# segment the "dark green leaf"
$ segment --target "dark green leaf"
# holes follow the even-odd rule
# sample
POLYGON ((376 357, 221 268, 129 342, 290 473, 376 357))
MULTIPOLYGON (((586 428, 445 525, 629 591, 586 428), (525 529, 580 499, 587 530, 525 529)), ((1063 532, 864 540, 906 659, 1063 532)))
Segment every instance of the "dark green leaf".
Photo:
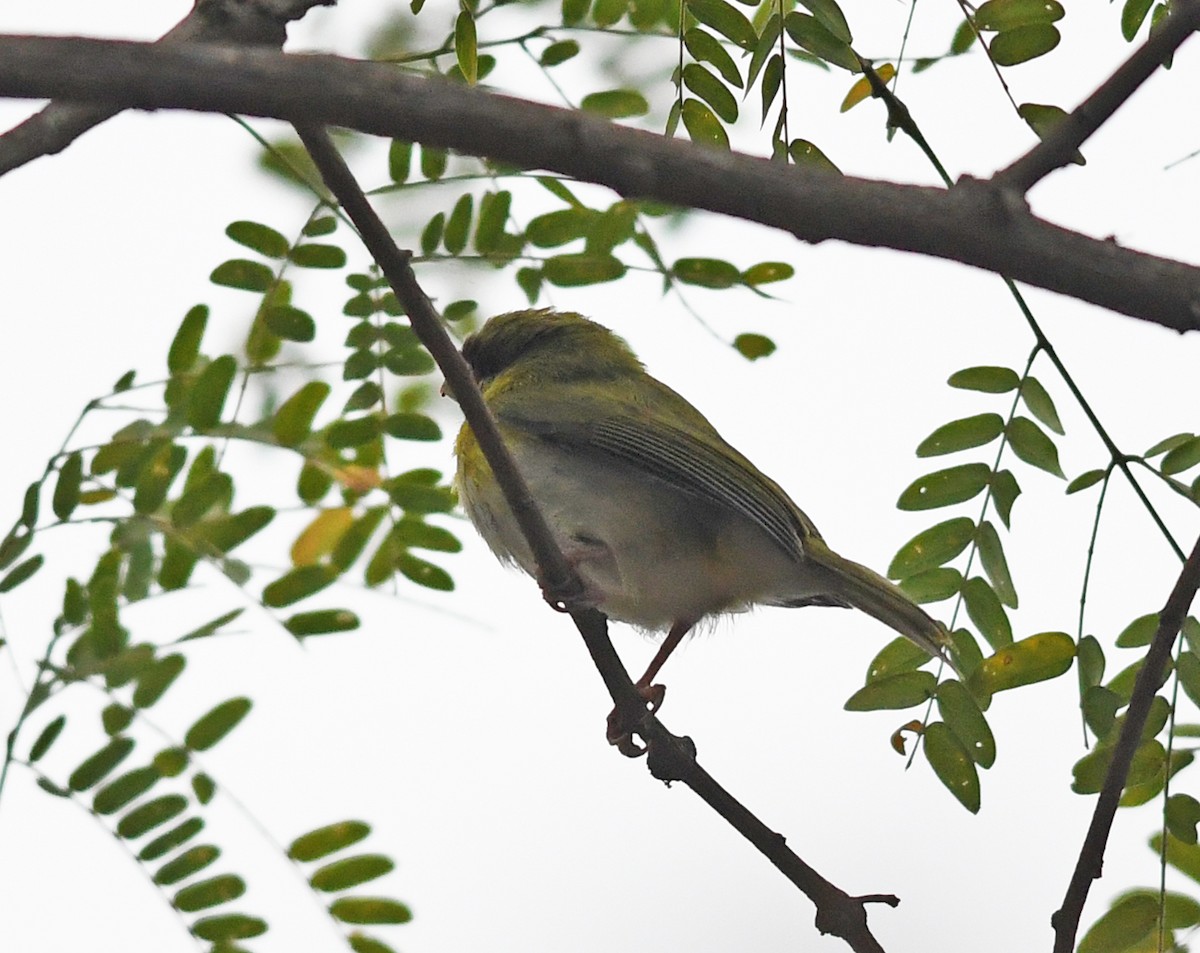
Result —
POLYGON ((68 787, 74 791, 83 791, 93 786, 107 775, 133 750, 134 742, 126 737, 114 737, 106 745, 84 760, 71 774, 68 779, 68 787))
POLYGON ((475 85, 478 75, 477 50, 476 27, 472 13, 467 9, 463 9, 458 15, 455 22, 455 51, 457 64, 463 76, 470 85, 475 85))
POLYGON ((161 777, 176 777, 183 773, 190 763, 190 755, 186 748, 173 746, 158 752, 153 759, 153 767, 161 777))
POLYGON ((1121 16, 1121 32, 1127 42, 1132 42, 1139 31, 1153 3, 1153 0, 1126 0, 1123 6, 1121 16))
POLYGON ((899 509, 912 511, 944 507, 966 501, 976 496, 986 488, 991 476, 991 469, 987 464, 973 463, 945 469, 920 477, 904 490, 897 503, 899 509))
POLYGON ((1200 463, 1200 437, 1194 437, 1172 448, 1165 456, 1160 465, 1161 472, 1166 475, 1184 472, 1200 463))
POLYGON ((165 693, 185 668, 185 658, 179 654, 172 654, 159 659, 151 666, 142 670, 138 676, 137 684, 132 697, 134 706, 138 708, 152 707, 165 693))
POLYGON ((275 276, 269 267, 259 262, 237 259, 222 262, 210 275, 210 281, 218 285, 260 293, 266 292, 274 284, 275 276))
POLYGON ((430 550, 446 552, 459 552, 462 548, 461 542, 449 531, 441 527, 429 524, 417 519, 406 517, 396 522, 392 531, 395 541, 403 547, 421 548, 430 550))
POLYGON ((901 671, 896 674, 875 679, 856 692, 846 701, 844 708, 849 711, 891 710, 909 708, 923 703, 933 696, 937 678, 932 673, 923 671, 901 671))
POLYGON ((394 870, 394 864, 389 857, 378 854, 366 854, 343 859, 328 864, 315 871, 310 878, 310 883, 314 889, 324 892, 333 892, 347 889, 378 878, 394 870))
POLYGON ((204 521, 196 526, 196 535, 207 542, 219 552, 227 553, 261 530, 273 519, 275 512, 273 508, 265 506, 253 506, 239 513, 204 521))
POLYGON ((313 318, 305 311, 289 306, 271 306, 264 311, 264 319, 267 326, 274 334, 283 339, 304 343, 312 341, 315 337, 316 327, 313 318))
POLYGON ((413 143, 402 140, 394 139, 390 142, 388 157, 388 168, 389 178, 396 183, 403 183, 407 181, 410 175, 413 143))
POLYGON ((781 32, 781 18, 777 12, 772 13, 765 27, 755 42, 747 75, 746 86, 751 88, 770 55, 774 52, 781 32))
POLYGON ((716 289, 727 288, 739 283, 741 278, 740 271, 732 264, 723 260, 708 258, 680 258, 671 267, 671 275, 686 283, 716 289))
POLYGON ((535 247, 548 248, 559 247, 586 236, 596 214, 593 210, 574 207, 556 210, 536 217, 530 221, 526 229, 526 237, 535 247))
POLYGON ((903 673, 914 671, 930 661, 930 655, 905 637, 897 637, 880 651, 869 665, 866 678, 868 684, 875 682, 903 673))
POLYGON ((936 775, 953 795, 972 813, 977 813, 980 806, 980 790, 978 774, 973 760, 960 741, 944 722, 935 722, 925 727, 923 747, 927 758, 936 775))
POLYGON ((171 520, 173 525, 179 528, 186 528, 193 525, 200 520, 215 506, 222 503, 226 505, 232 499, 233 485, 230 475, 214 471, 190 489, 186 489, 182 496, 171 507, 171 520))
POLYGON ((1039 23, 1014 28, 997 34, 992 40, 989 47, 993 59, 999 66, 1012 66, 1038 57, 1053 50, 1061 40, 1061 35, 1057 28, 1047 23, 1039 23))
POLYGON ((210 429, 220 423, 220 416, 230 387, 237 370, 236 361, 231 355, 222 355, 211 362, 201 373, 188 393, 187 410, 187 421, 195 430, 202 431, 210 429))
POLYGON ((335 900, 330 906, 330 915, 343 922, 354 924, 398 924, 408 922, 412 916, 408 908, 400 902, 385 898, 345 897, 335 900))
POLYGON ((760 86, 761 112, 761 122, 765 123, 768 114, 781 88, 784 69, 784 62, 782 56, 776 53, 770 57, 762 74, 762 80, 760 86))
POLYGON ((270 258, 282 258, 286 256, 290 246, 288 240, 279 232, 263 224, 247 221, 235 221, 226 227, 225 232, 227 236, 236 242, 270 258))
POLYGON ((992 501, 996 508, 997 512, 1005 526, 1009 528, 1012 507, 1021 492, 1020 486, 1011 471, 1003 470, 995 473, 992 479, 992 501))
POLYGON ((974 20, 978 30, 989 32, 999 32, 1030 24, 1055 22, 1065 16, 1065 10, 1057 0, 988 0, 976 9, 974 20))
POLYGON ((801 2, 817 19, 826 30, 837 39, 846 44, 852 43, 852 36, 844 15, 835 0, 801 0, 801 2))
POLYGON ((469 235, 470 225, 474 212, 473 196, 465 194, 458 198, 446 222, 443 238, 443 242, 448 252, 453 255, 460 255, 465 249, 469 235))
POLYGON ((438 591, 452 591, 454 587, 453 579, 445 570, 440 567, 407 553, 402 553, 396 559, 395 568, 408 579, 419 585, 438 591))
POLYGON ((259 918, 241 914, 227 914, 202 918, 191 924, 191 930, 198 938, 221 945, 221 949, 234 949, 227 941, 250 938, 261 935, 267 931, 267 924, 259 918))
POLYGON ((47 752, 59 736, 66 723, 65 715, 60 715, 45 726, 39 734, 30 749, 28 759, 30 763, 35 763, 47 752))
POLYGON ((1001 435, 1004 424, 1003 419, 999 414, 985 413, 951 422, 938 428, 920 443, 916 451, 919 458, 946 454, 985 445, 991 442, 1001 435))
POLYGON ((768 356, 776 351, 776 344, 769 338, 760 334, 750 333, 742 333, 737 336, 733 343, 734 348, 744 357, 752 361, 768 356))
POLYGON ((888 576, 893 579, 903 579, 939 567, 958 556, 973 539, 975 532, 975 522, 967 517, 958 517, 938 524, 920 533, 900 548, 889 567, 888 576))
POLYGON ((689 53, 696 61, 710 62, 728 84, 743 89, 743 82, 739 71, 733 59, 722 44, 706 31, 698 28, 693 28, 684 32, 684 43, 689 53))
POLYGON ((1200 706, 1200 658, 1193 651, 1185 651, 1180 654, 1177 666, 1177 671, 1180 683, 1188 697, 1196 704, 1200 706))
POLYGON ((983 567, 994 588, 996 594, 1004 605, 1013 609, 1018 608, 1018 598, 997 531, 990 522, 984 521, 979 526, 976 540, 983 567))
POLYGON ((338 246, 326 244, 308 243, 294 247, 288 257, 294 264, 300 267, 328 269, 334 269, 344 267, 346 263, 346 252, 338 246))
POLYGON ((1052 441, 1038 425, 1028 418, 1019 415, 1013 419, 1008 426, 1008 440, 1016 456, 1023 461, 1064 479, 1066 479, 1059 463, 1057 449, 1052 441))
POLYGON ((1072 494, 1088 488, 1100 482, 1105 478, 1107 471, 1098 469, 1083 472, 1069 483, 1066 489, 1066 494, 1072 494))
POLYGON ((424 349, 413 347, 406 348, 394 348, 383 355, 383 364, 388 371, 397 375, 418 375, 432 372, 436 366, 429 354, 424 349))
POLYGON ((626 273, 626 266, 618 259, 610 255, 596 256, 585 254, 565 254, 551 257, 543 263, 542 273, 545 279, 554 285, 561 287, 585 286, 619 279, 626 273))
POLYGON ((1183 843, 1191 845, 1197 844, 1197 825, 1200 821, 1200 801, 1188 794, 1174 794, 1168 799, 1165 810, 1165 818, 1168 831, 1183 843))
POLYGON ((136 483, 134 499, 134 508, 137 513, 144 514, 154 513, 162 506, 172 483, 182 469, 187 457, 187 451, 180 445, 165 442, 150 458, 141 471, 136 483))
POLYGON ((360 623, 358 617, 352 612, 342 609, 330 609, 296 613, 283 624, 290 633, 299 638, 316 635, 333 634, 357 629, 360 623))
POLYGON ((1061 435, 1065 433, 1052 399, 1041 383, 1035 377, 1028 377, 1020 384, 1020 396, 1032 414, 1052 431, 1061 435))
POLYGON ((371 830, 370 826, 364 822, 351 820, 336 823, 308 832, 295 839, 289 847, 287 853, 291 859, 303 862, 312 862, 356 843, 367 837, 371 830))
POLYGON ((1124 704, 1121 698, 1115 693, 1097 684, 1086 689, 1082 695, 1081 708, 1086 723, 1097 738, 1102 740, 1108 737, 1116 721, 1116 713, 1124 704))
POLYGON ((149 790, 162 776, 154 767, 148 766, 132 770, 114 780, 100 789, 94 797, 93 808, 99 815, 107 815, 119 810, 149 790))
POLYGON ((158 885, 169 886, 193 875, 213 863, 220 855, 220 849, 211 845, 196 845, 165 864, 154 874, 153 881, 158 885))
POLYGON ((387 512, 386 507, 380 506, 369 509, 350 526, 339 538, 331 555, 331 564, 344 572, 357 559, 387 512))
POLYGON ((786 31, 796 44, 820 59, 855 73, 861 72, 861 67, 857 57, 847 42, 835 36, 818 20, 814 17, 796 12, 787 14, 784 22, 786 31))
POLYGON ((684 100, 681 113, 681 118, 690 138, 698 144, 728 150, 729 146, 728 136, 718 119, 709 107, 697 99, 689 98, 684 100))
POLYGON ((215 795, 216 791, 216 784, 210 776, 202 772, 196 772, 191 779, 191 786, 198 802, 202 805, 206 805, 210 803, 215 795))
POLYGON ((592 93, 584 96, 580 104, 582 109, 612 119, 626 118, 646 114, 649 110, 649 105, 642 93, 632 89, 616 89, 592 93))
POLYGON ((578 55, 580 48, 578 42, 571 40, 562 40, 552 43, 544 49, 539 58, 539 62, 542 66, 551 67, 558 65, 578 55))
POLYGON ((333 568, 320 565, 308 565, 295 568, 269 584, 264 588, 262 597, 265 605, 274 608, 289 606, 322 590, 336 580, 337 574, 333 568))
POLYGON ((953 597, 959 593, 962 583, 962 575, 957 569, 946 567, 932 569, 903 578, 898 585, 915 603, 923 604, 941 601, 953 597))
POLYGON ((1193 439, 1195 435, 1185 432, 1176 434, 1159 441, 1146 451, 1143 456, 1149 458, 1171 450, 1193 439))
POLYGON ((685 64, 682 74, 684 85, 707 103, 719 117, 727 123, 736 122, 738 115, 737 102, 726 86, 703 66, 697 63, 685 64))
MULTIPOLYGON (((22 555, 33 541, 34 533, 27 528, 23 533, 14 529, 0 543, 0 569, 8 567, 22 555)), ((41 563, 39 561, 31 572, 40 567, 41 563)), ((19 584, 20 580, 12 584, 19 584)))
POLYGON ((397 953, 394 949, 381 941, 356 931, 349 935, 347 941, 353 953, 397 953))
POLYGON ((206 326, 209 310, 205 305, 196 305, 187 312, 169 348, 167 362, 169 372, 173 375, 188 371, 193 367, 199 355, 199 349, 206 326))
POLYGON ((1077 949, 1077 953, 1122 953, 1136 949, 1141 942, 1157 932, 1159 905, 1156 899, 1143 893, 1116 902, 1085 934, 1077 949))
POLYGON ((420 165, 423 176, 427 179, 435 181, 441 179, 446 171, 448 155, 444 149, 432 148, 422 145, 420 155, 420 165))
POLYGON ((788 147, 788 154, 796 165, 815 170, 819 170, 841 175, 841 171, 816 145, 809 141, 801 139, 794 139, 788 147))
POLYGON ((185 912, 193 912, 226 903, 243 895, 245 891, 244 881, 236 875, 226 874, 188 885, 177 892, 172 901, 176 908, 185 912))
POLYGON ((758 34, 745 15, 723 0, 687 0, 688 11, 700 21, 744 49, 753 50, 758 39, 758 34))
POLYGON ((957 371, 949 377, 948 383, 951 387, 993 393, 1003 393, 1016 389, 1020 383, 1020 376, 1014 371, 1008 368, 991 366, 978 366, 957 371))
POLYGON ((963 584, 962 591, 968 614, 983 636, 995 650, 1012 644, 1012 629, 1007 614, 991 586, 982 578, 972 577, 963 584))
POLYGON ((201 818, 193 817, 153 840, 143 847, 137 855, 140 860, 148 862, 159 858, 196 835, 204 826, 204 822, 201 818))
POLYGON ((44 555, 38 554, 19 564, 4 575, 0 580, 0 594, 11 591, 29 579, 40 569, 44 562, 44 555))
POLYGON ((248 713, 252 706, 251 699, 244 697, 235 697, 218 704, 194 723, 187 731, 184 740, 185 745, 193 751, 204 751, 209 749, 225 737, 248 713))
POLYGON ((371 414, 355 418, 337 420, 330 424, 325 433, 325 441, 328 446, 335 449, 346 449, 360 446, 378 438, 380 431, 380 420, 378 416, 371 414))
MULTIPOLYGON (((510 191, 488 192, 481 197, 480 208, 475 235, 475 245, 480 254, 488 254, 498 249, 504 236, 504 229, 509 217, 512 197, 510 191)), ((457 320, 447 315, 446 320, 457 320)))
POLYGON ((52 499, 52 510, 59 519, 65 522, 79 503, 82 474, 82 455, 78 452, 74 452, 67 457, 60 466, 57 480, 52 499))
POLYGON ((974 762, 986 769, 994 764, 996 752, 994 737, 987 722, 975 700, 959 681, 951 679, 937 685, 936 694, 939 714, 974 762))
POLYGON ((182 795, 171 794, 161 796, 143 804, 123 816, 117 824, 116 832, 122 839, 132 839, 142 836, 150 830, 178 816, 186 807, 186 800, 182 795))

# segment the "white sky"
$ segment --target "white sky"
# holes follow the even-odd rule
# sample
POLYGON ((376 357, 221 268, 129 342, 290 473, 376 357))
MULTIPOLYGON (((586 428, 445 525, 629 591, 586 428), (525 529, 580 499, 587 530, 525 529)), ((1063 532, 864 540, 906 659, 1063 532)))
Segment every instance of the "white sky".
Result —
MULTIPOLYGON (((402 587, 399 596, 346 594, 365 621, 356 635, 312 641, 302 650, 253 610, 245 634, 193 646, 186 677, 154 714, 174 737, 218 699, 243 692, 257 700, 253 716, 204 762, 280 843, 331 820, 360 816, 376 828, 364 847, 394 856, 399 868, 376 888, 413 906, 414 922, 379 935, 405 953, 491 951, 844 950, 813 930, 811 906, 682 787, 666 790, 604 743, 605 693, 568 621, 544 609, 533 583, 498 567, 463 522, 464 555, 441 558, 460 586, 450 599, 402 587)), ((920 760, 908 773, 886 742, 909 713, 848 714, 841 707, 890 633, 855 612, 769 610, 731 620, 681 650, 667 668, 666 724, 698 741, 701 762, 826 877, 852 893, 897 892, 902 906, 872 910, 871 926, 887 951, 1044 949, 1094 800, 1069 793, 1070 766, 1082 753, 1073 675, 996 700, 989 715, 1000 748, 996 767, 983 774, 983 812, 963 812, 920 760)), ((787 259, 799 272, 772 304, 747 294, 691 292, 687 298, 723 338, 751 329, 776 337, 779 355, 750 367, 704 332, 649 280, 555 295, 554 304, 586 311, 628 337, 653 371, 698 404, 734 443, 788 488, 838 550, 882 570, 900 543, 941 517, 895 511, 898 492, 941 461, 916 461, 911 449, 940 423, 1003 403, 943 386, 951 371, 979 362, 1021 366, 1032 343, 998 279, 934 261, 831 244, 819 248, 711 217, 679 239, 660 232, 670 257, 722 249, 737 264, 787 259)), ((245 318, 243 297, 208 284, 208 270, 235 251, 223 226, 246 216, 292 232, 303 222, 304 205, 251 170, 252 141, 223 117, 122 115, 68 148, 0 179, 5 220, 5 346, 0 352, 6 466, 0 474, 0 506, 6 522, 83 405, 131 366, 154 379, 182 313, 199 300, 214 306, 207 349, 233 346, 245 318)), ((0 805, 0 938, 17 951, 189 949, 187 934, 140 870, 82 810, 43 795, 18 768, 0 805)), ((1089 166, 1058 173, 1033 192, 1034 209, 1055 221, 1148 250, 1194 261, 1194 166, 1162 167, 1200 146, 1195 127, 1179 118, 1179 90, 1196 88, 1195 41, 1085 148, 1089 166)), ((1166 434, 1194 428, 1197 342, 1041 292, 1029 292, 1035 311, 1118 442, 1136 453, 1166 434)), ((1023 605, 1013 618, 1019 634, 1074 627, 1093 496, 1062 504, 1060 482, 1021 466, 1022 496, 1006 544, 1023 605)), ((1031 144, 978 56, 904 79, 900 91, 953 174, 988 174, 1031 144)), ((213 870, 243 873, 252 887, 233 908, 265 916, 273 927, 252 950, 339 949, 327 919, 229 802, 219 798, 208 831, 226 854, 213 870)), ((1121 487, 1102 529, 1087 629, 1106 639, 1166 598, 1176 563, 1121 487)), ((844 76, 792 89, 793 132, 815 141, 848 172, 903 181, 933 181, 914 148, 901 138, 888 145, 875 103, 837 115, 844 76)), ((1008 72, 1016 99, 1074 105, 1126 55, 1114 7, 1069 11, 1061 54, 1008 72)), ((48 2, 0 9, 0 30, 153 38, 169 28, 189 4, 48 2)), ((1144 846, 1156 807, 1122 813, 1088 921, 1122 888, 1157 883, 1156 861, 1144 846)), ((1048 366, 1038 365, 1069 430, 1061 452, 1069 475, 1103 464, 1102 450, 1048 366)), ((907 6, 845 3, 861 51, 882 57, 896 48, 907 6)), ((142 612, 140 638, 168 638, 241 602, 230 588, 212 579, 194 611, 142 612)), ((364 12, 349 4, 312 14, 289 48, 353 50, 364 12)), ((0 606, 22 677, 47 637, 42 608, 21 603, 29 588, 0 606)), ((520 306, 516 288, 464 271, 433 276, 442 297, 478 297, 488 312, 520 306)), ((55 576, 85 571, 102 536, 59 530, 45 539, 55 576)), ((932 54, 948 43, 953 15, 922 6, 911 49, 932 54)), ((327 342, 341 338, 339 278, 312 282, 306 301, 329 301, 327 342)), ((64 735, 63 774, 98 741, 90 714, 64 735)), ((19 703, 11 665, 0 674, 0 720, 9 725, 19 703)), ((638 671, 652 647, 617 626, 617 647, 638 671)), ((1188 545, 1198 529, 1194 512, 1163 501, 1179 539, 1188 545)), ((0 103, 0 128, 30 112, 30 104, 0 103)), ((385 167, 368 159, 361 168, 368 185, 384 182, 385 167)), ((448 449, 436 447, 428 458, 449 469, 448 449)), ((1110 650, 1110 673, 1133 660, 1110 650)))

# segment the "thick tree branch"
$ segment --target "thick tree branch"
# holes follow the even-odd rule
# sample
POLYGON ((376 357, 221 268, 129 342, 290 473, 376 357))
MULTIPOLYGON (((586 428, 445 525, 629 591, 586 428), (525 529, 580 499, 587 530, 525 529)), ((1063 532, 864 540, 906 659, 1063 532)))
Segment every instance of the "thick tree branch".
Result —
POLYGON ((1030 151, 992 178, 997 184, 1024 193, 1048 174, 1070 162, 1079 146, 1107 121, 1193 32, 1200 28, 1200 2, 1196 0, 1176 0, 1164 22, 1133 55, 1098 89, 1061 122, 1030 151))
MULTIPOLYGON (((162 44, 207 42, 281 48, 286 38, 286 23, 302 17, 312 6, 336 4, 336 0, 195 0, 194 6, 187 16, 157 41, 162 44)), ((0 175, 43 155, 60 152, 82 134, 124 109, 121 105, 98 102, 59 101, 54 101, 0 137, 0 175)))
MULTIPOLYGON (((464 359, 445 331, 437 313, 417 281, 411 267, 411 253, 398 249, 323 128, 299 123, 296 128, 331 192, 336 196, 407 311, 413 328, 442 369, 537 559, 546 590, 553 593, 578 587, 575 574, 565 559, 505 445, 464 359)), ((630 713, 648 747, 648 764, 655 777, 667 781, 683 781, 747 839, 816 904, 818 930, 842 937, 856 953, 883 953, 867 926, 865 906, 869 902, 899 903, 891 896, 852 897, 826 880, 788 848, 783 837, 771 830, 720 786, 697 762, 692 741, 672 735, 646 708, 608 637, 605 617, 591 609, 570 611, 616 705, 630 713)))
POLYGON ((79 39, 0 37, 0 95, 105 100, 139 108, 180 108, 275 117, 306 123, 338 125, 489 157, 528 168, 548 169, 609 187, 625 197, 646 198, 723 213, 782 229, 809 243, 837 239, 863 245, 889 247, 961 262, 1180 331, 1200 329, 1200 267, 1136 252, 1053 225, 1033 216, 1020 195, 968 178, 948 191, 838 176, 699 147, 581 114, 395 71, 392 67, 331 57, 303 57, 194 44, 165 46, 79 39))
POLYGON ((1075 948, 1075 940, 1081 915, 1092 881, 1101 876, 1104 851, 1135 752, 1141 742, 1141 736, 1152 702, 1163 681, 1176 637, 1200 586, 1200 539, 1186 561, 1160 616, 1158 628, 1136 679, 1120 735, 1113 749, 1111 762, 1061 908, 1051 918, 1056 935, 1054 953, 1071 953, 1075 948))

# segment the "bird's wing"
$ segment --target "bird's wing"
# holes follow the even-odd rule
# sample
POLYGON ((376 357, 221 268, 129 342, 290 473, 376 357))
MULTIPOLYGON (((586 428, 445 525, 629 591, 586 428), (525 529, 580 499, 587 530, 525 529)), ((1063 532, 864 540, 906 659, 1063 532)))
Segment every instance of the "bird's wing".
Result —
MULTIPOLYGON (((675 488, 740 513, 758 526, 785 551, 799 560, 804 554, 804 540, 819 536, 817 529, 782 490, 720 436, 697 410, 662 384, 663 392, 656 395, 659 402, 668 399, 673 406, 670 416, 648 410, 643 401, 625 400, 615 404, 611 399, 595 407, 595 415, 581 413, 568 420, 551 410, 556 402, 550 393, 535 407, 522 400, 520 407, 496 408, 502 422, 578 453, 605 458, 636 469, 675 488)), ((572 395, 575 410, 581 410, 577 395, 572 395)))

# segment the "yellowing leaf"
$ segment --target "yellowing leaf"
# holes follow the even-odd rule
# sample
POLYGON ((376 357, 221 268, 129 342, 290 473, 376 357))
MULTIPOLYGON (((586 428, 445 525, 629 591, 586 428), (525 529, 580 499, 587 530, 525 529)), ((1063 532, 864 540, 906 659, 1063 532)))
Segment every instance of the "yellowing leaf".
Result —
POLYGON ((1075 653, 1075 642, 1064 632, 1048 632, 1034 635, 1013 643, 985 659, 969 678, 969 686, 976 695, 987 695, 1060 676, 1069 669, 1075 653))
MULTIPOLYGON (((845 112, 852 108, 872 95, 872 88, 871 81, 867 76, 863 76, 853 83, 842 102, 840 108, 840 112, 845 112)), ((888 83, 896 74, 896 69, 892 63, 884 63, 875 68, 875 72, 884 84, 888 83)))

